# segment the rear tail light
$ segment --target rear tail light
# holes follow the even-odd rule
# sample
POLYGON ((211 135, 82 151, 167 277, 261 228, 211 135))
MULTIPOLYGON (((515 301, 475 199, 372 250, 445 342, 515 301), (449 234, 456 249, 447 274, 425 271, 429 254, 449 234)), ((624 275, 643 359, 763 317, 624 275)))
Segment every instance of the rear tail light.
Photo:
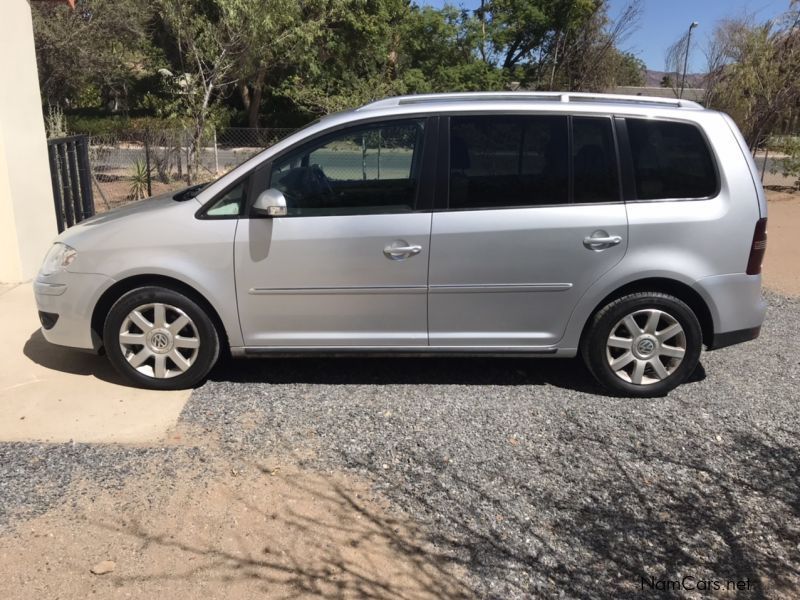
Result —
POLYGON ((767 245, 767 217, 758 220, 756 224, 751 247, 746 272, 749 275, 755 275, 761 273, 762 264, 767 245))

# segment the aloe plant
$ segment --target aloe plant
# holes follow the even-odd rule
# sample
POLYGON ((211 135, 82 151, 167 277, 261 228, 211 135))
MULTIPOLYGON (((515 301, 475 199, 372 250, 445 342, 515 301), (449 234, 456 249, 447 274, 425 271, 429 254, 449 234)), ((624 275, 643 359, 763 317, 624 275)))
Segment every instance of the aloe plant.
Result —
POLYGON ((130 189, 129 190, 128 198, 131 200, 138 200, 147 197, 148 185, 148 168, 144 161, 137 159, 134 163, 130 189))

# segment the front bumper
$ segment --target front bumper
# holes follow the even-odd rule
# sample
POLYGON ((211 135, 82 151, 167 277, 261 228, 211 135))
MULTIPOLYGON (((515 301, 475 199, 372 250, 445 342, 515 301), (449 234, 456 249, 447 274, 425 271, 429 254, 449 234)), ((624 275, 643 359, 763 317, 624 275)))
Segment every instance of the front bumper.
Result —
POLYGON ((63 271, 49 276, 39 275, 33 284, 36 303, 43 325, 41 330, 43 335, 49 342, 59 345, 95 351, 101 347, 100 337, 92 330, 91 323, 93 310, 102 293, 113 284, 114 280, 104 275, 75 273, 63 271), (41 312, 47 315, 47 323, 41 318, 41 312))

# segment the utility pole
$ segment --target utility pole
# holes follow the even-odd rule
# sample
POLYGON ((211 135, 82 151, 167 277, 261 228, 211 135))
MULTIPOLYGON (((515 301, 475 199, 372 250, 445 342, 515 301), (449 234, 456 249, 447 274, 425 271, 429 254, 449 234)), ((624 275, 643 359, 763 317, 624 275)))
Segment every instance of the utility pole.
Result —
POLYGON ((688 59, 691 41, 692 30, 700 24, 694 20, 690 25, 688 32, 685 54, 683 71, 681 85, 680 89, 679 98, 682 98, 684 90, 686 78, 686 74, 688 65, 688 59))

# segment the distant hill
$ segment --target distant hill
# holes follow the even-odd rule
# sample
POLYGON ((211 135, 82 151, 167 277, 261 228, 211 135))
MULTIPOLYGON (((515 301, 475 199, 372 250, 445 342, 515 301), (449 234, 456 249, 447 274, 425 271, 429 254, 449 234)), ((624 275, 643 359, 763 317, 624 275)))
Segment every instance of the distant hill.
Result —
MULTIPOLYGON (((662 79, 667 73, 663 71, 648 70, 645 71, 646 86, 652 87, 656 87, 660 86, 662 79)), ((693 88, 702 87, 706 73, 687 73, 685 86, 688 88, 693 88)), ((669 73, 674 79, 675 73, 669 73)))

